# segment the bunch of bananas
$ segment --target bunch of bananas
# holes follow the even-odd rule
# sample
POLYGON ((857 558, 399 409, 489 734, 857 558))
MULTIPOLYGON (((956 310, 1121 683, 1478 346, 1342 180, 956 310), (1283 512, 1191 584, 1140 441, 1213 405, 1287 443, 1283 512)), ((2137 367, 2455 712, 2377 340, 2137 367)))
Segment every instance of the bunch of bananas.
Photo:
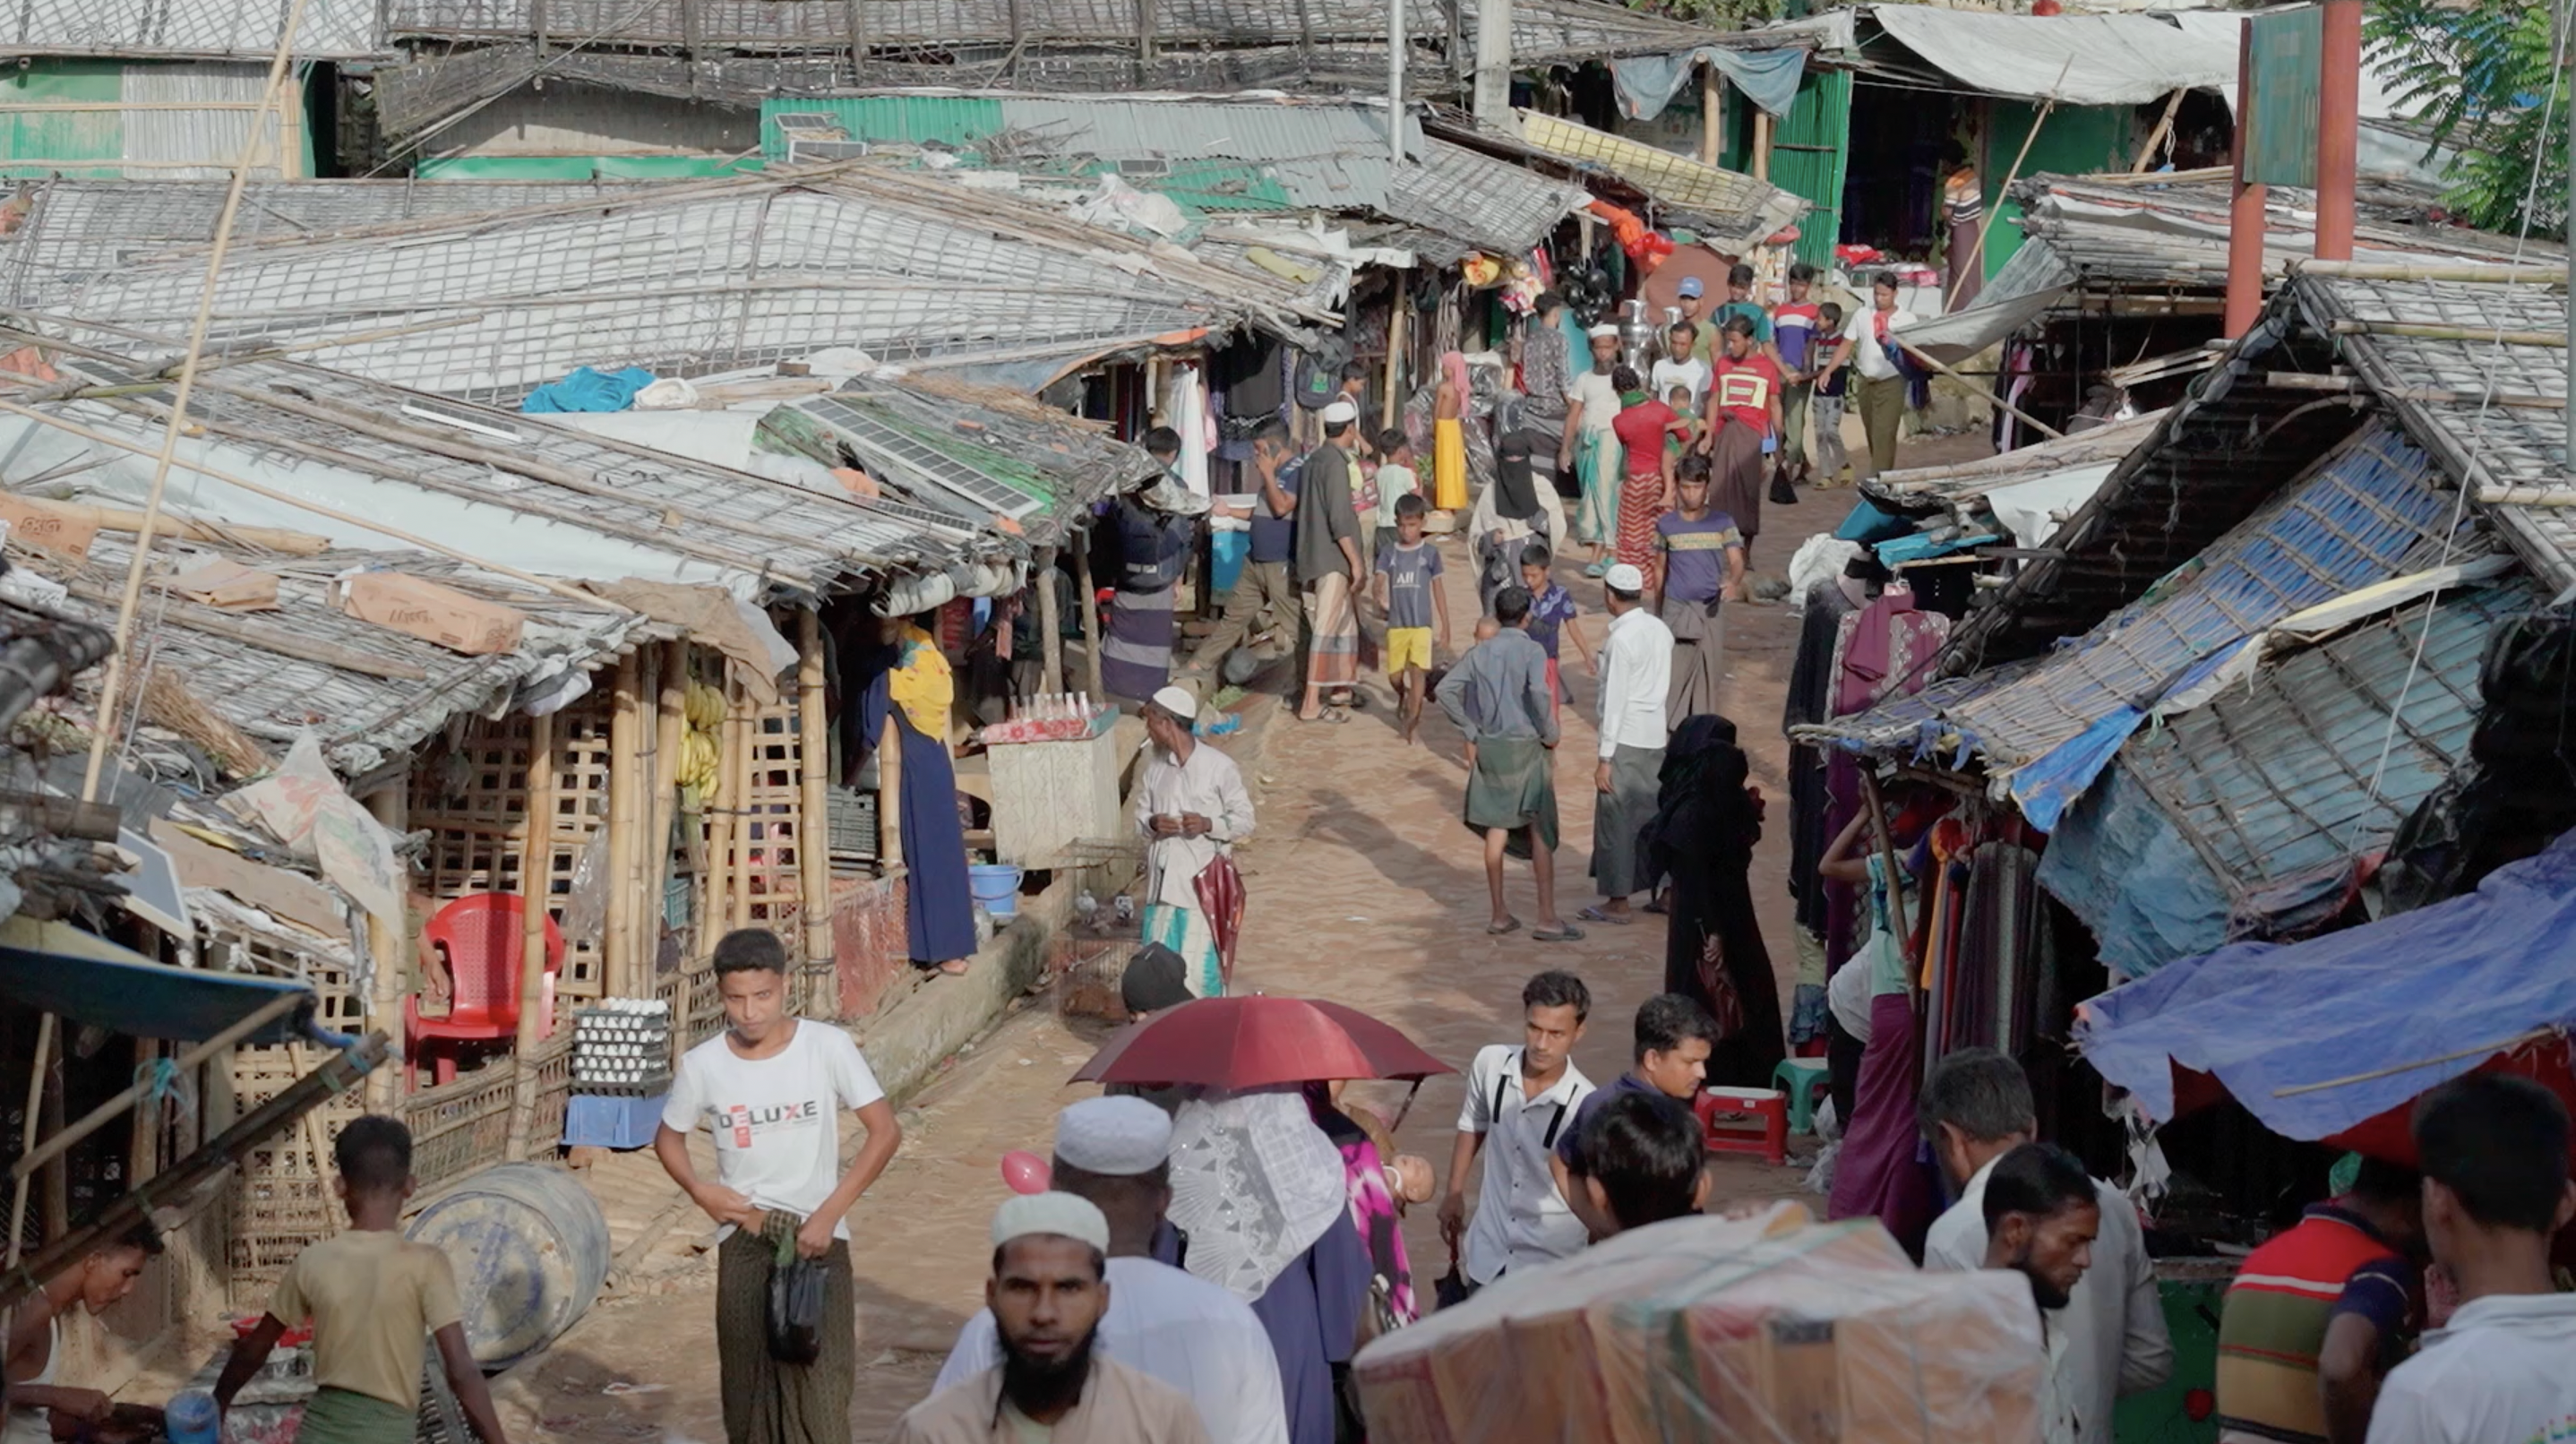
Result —
POLYGON ((684 808, 713 794, 720 780, 721 755, 717 738, 728 709, 722 691, 693 679, 687 685, 683 709, 685 725, 675 780, 683 791, 684 808))

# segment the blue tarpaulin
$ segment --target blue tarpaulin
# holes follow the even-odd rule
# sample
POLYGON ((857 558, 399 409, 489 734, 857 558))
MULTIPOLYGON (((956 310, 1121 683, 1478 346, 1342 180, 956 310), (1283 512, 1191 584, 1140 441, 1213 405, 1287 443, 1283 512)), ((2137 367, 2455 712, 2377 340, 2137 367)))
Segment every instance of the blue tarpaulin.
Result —
POLYGON ((528 414, 559 413, 607 413, 628 410, 636 394, 655 381, 653 372, 637 366, 606 374, 589 367, 579 367, 560 380, 536 387, 522 400, 521 411, 528 414))
POLYGON ((1746 52, 1707 45, 1690 51, 1615 59, 1610 62, 1621 113, 1634 120, 1652 120, 1660 114, 1692 76, 1700 61, 1711 64, 1761 109, 1785 118, 1794 105, 1804 69, 1806 50, 1795 47, 1746 52))
POLYGON ((2576 838, 2571 832, 2542 855, 2495 871, 2470 895, 2296 944, 2240 944, 2176 963, 2082 1005, 2077 1039, 2089 1063, 2161 1122, 2175 1114, 2175 1069, 2211 1074, 2270 1130, 2293 1139, 2318 1140, 2352 1129, 2479 1065, 2541 1028, 2576 1026, 2576 1021, 2576 838), (2282 1091, 2353 1077, 2361 1080, 2284 1096, 2282 1091))
MULTIPOLYGON (((286 994, 314 995, 304 982, 168 966, 62 923, 38 923, 23 917, 12 919, 0 937, 0 995, 10 1006, 55 1013, 76 1022, 135 1037, 195 1042, 210 1039, 286 994)), ((305 1009, 289 1012, 250 1037, 252 1042, 282 1042, 309 1036, 298 1020, 305 1009)))

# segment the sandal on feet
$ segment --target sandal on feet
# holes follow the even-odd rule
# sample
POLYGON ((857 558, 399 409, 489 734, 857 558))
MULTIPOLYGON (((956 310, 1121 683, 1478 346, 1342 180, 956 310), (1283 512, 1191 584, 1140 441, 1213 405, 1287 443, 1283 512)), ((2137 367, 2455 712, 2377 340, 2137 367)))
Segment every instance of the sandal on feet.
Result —
POLYGON ((1499 936, 1507 935, 1519 930, 1522 925, 1517 918, 1507 917, 1504 921, 1497 923, 1489 923, 1485 930, 1488 935, 1499 936))
POLYGON ((1605 576, 1609 566, 1606 561, 1596 561, 1586 566, 1583 570, 1583 575, 1590 579, 1599 579, 1605 576))
POLYGON ((1553 929, 1536 929, 1531 934, 1532 940, 1543 942, 1562 942, 1582 940, 1586 936, 1583 930, 1570 924, 1562 924, 1553 929))
POLYGON ((1347 724, 1350 719, 1347 712, 1335 707, 1326 707, 1314 718, 1305 720, 1340 725, 1347 724))
POLYGON ((1615 914, 1607 912, 1596 906, 1587 906, 1578 912, 1577 917, 1584 921, 1616 926, 1626 926, 1633 924, 1633 918, 1624 913, 1615 914))

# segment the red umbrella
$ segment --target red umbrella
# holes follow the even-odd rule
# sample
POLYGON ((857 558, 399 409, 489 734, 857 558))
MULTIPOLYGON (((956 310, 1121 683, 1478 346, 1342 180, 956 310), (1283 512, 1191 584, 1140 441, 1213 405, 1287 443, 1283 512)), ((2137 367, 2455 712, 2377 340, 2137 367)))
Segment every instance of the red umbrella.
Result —
POLYGON ((1343 1079, 1419 1079, 1455 1071, 1427 1053, 1396 1029, 1344 1005, 1318 1000, 1251 995, 1195 1000, 1119 1033, 1073 1077, 1077 1081, 1147 1085, 1187 1084, 1240 1090, 1280 1084, 1343 1079))

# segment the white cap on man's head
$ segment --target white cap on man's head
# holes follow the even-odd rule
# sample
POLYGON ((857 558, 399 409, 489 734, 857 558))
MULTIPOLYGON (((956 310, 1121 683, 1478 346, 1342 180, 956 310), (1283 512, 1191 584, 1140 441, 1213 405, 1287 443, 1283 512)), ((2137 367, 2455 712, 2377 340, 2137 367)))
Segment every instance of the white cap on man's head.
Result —
POLYGON ((1150 699, 1151 705, 1161 709, 1184 721, 1195 721, 1198 709, 1198 701, 1194 694, 1182 687, 1175 685, 1168 685, 1157 690, 1150 699))
POLYGON ((1633 564, 1619 563, 1609 568, 1603 578, 1606 588, 1624 593, 1641 593, 1645 588, 1645 579, 1641 570, 1633 564))
POLYGON ((1358 407, 1346 398, 1337 398, 1321 409, 1321 420, 1327 425, 1348 424, 1358 419, 1358 407))
POLYGON ((1062 1163, 1092 1174, 1127 1178, 1148 1173, 1168 1162, 1173 1119, 1163 1108, 1145 1099, 1129 1096, 1104 1096, 1078 1101, 1059 1112, 1053 1156, 1062 1163))
POLYGON ((1591 339, 1600 339, 1604 338, 1617 339, 1621 336, 1621 329, 1616 323, 1599 323, 1590 328, 1587 336, 1591 339))
POLYGON ((991 1227, 991 1243, 996 1249, 1018 1238, 1041 1235, 1059 1236, 1074 1239, 1105 1253, 1109 1246, 1109 1227, 1103 1212, 1091 1201, 1069 1193, 1047 1192, 1010 1197, 997 1211, 991 1227))

